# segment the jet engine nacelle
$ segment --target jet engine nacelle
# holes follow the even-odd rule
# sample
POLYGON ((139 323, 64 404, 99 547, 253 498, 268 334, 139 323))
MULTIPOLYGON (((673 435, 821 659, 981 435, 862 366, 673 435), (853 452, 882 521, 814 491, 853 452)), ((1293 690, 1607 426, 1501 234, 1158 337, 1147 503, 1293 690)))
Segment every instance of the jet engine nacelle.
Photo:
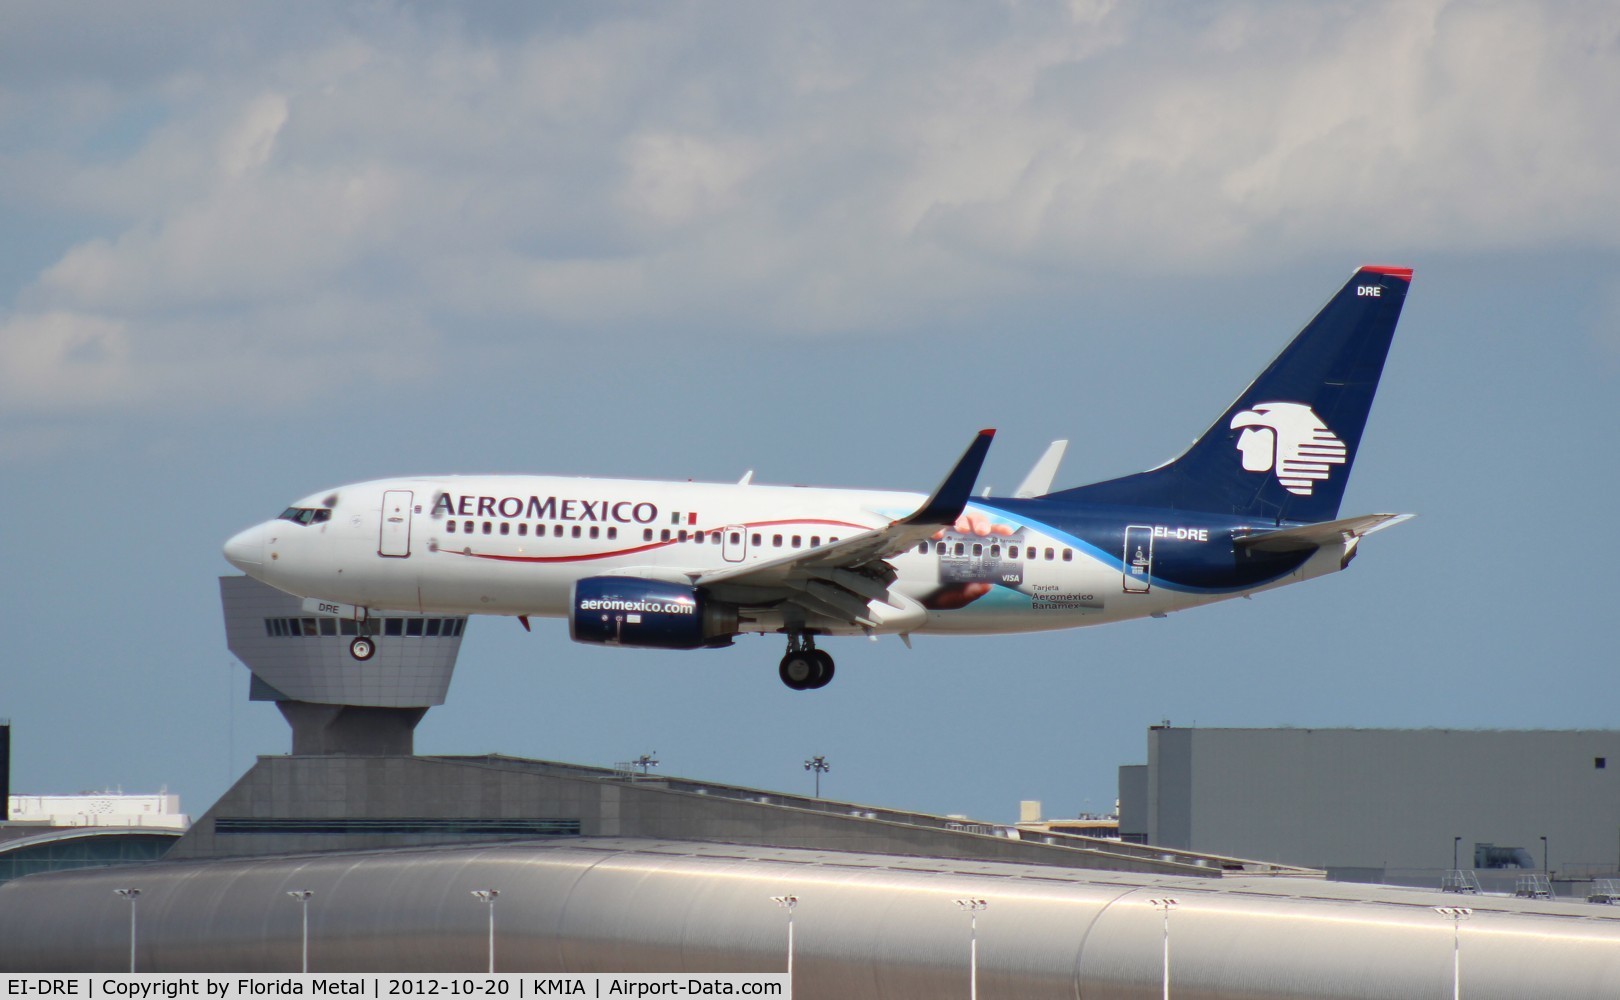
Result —
POLYGON ((670 649, 689 649, 730 645, 738 627, 737 607, 708 599, 691 585, 636 578, 603 576, 581 579, 574 585, 570 625, 571 636, 576 642, 670 649))

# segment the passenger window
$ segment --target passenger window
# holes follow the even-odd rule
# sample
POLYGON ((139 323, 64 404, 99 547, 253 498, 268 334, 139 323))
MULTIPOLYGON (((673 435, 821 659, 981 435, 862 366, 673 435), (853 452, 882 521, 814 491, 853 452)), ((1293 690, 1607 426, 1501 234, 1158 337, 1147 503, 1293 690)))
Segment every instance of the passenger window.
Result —
POLYGON ((1009 546, 1008 551, 1008 559, 1015 559, 1019 558, 1019 546, 1009 546))
POLYGON ((716 544, 721 544, 721 534, 719 531, 715 531, 711 532, 710 539, 711 543, 716 544))
POLYGON ((820 536, 812 536, 810 540, 810 545, 812 548, 819 547, 821 543, 820 536))
POLYGON ((425 629, 424 634, 428 637, 436 637, 440 635, 441 619, 428 619, 425 623, 425 629))
POLYGON ((614 541, 617 537, 617 528, 611 525, 607 530, 607 538, 614 541))
POLYGON ((801 536, 797 535, 793 535, 791 538, 791 546, 796 549, 801 547, 801 536))
POLYGON ((405 633, 407 637, 421 637, 423 632, 423 620, 419 618, 413 618, 405 621, 406 628, 405 633))
POLYGON ((918 554, 926 554, 929 548, 929 544, 926 541, 919 543, 917 550, 918 554))
POLYGON ((591 539, 595 539, 599 538, 600 530, 598 526, 591 526, 589 530, 589 536, 591 539))
POLYGON ((751 535, 751 544, 757 547, 762 544, 762 535, 759 533, 755 533, 751 535))
POLYGON ((499 533, 504 536, 510 534, 510 522, 501 522, 499 533))
POLYGON ((559 524, 553 525, 553 537, 561 538, 564 533, 563 525, 559 524))
POLYGON ((686 530, 683 529, 678 531, 677 536, 677 541, 683 543, 687 541, 689 536, 686 530))
POLYGON ((330 618, 321 618, 319 625, 319 631, 322 636, 337 636, 337 623, 336 619, 330 618))
POLYGON ((649 528, 645 528, 643 535, 643 540, 650 542, 653 538, 653 529, 649 528))
POLYGON ((1044 557, 1046 561, 1051 561, 1054 557, 1054 550, 1049 547, 1044 550, 1044 557))
POLYGON ((974 543, 972 551, 972 555, 976 557, 982 556, 983 552, 983 547, 981 543, 974 543))
POLYGON ((831 537, 829 540, 829 544, 835 544, 839 541, 838 537, 831 537))
POLYGON ((772 547, 781 547, 783 543, 783 535, 777 534, 772 536, 772 547))
POLYGON ((1073 551, 1069 548, 1063 548, 1061 557, 1063 561, 1067 562, 1072 561, 1073 551))
POLYGON ((961 542, 957 542, 954 546, 954 555, 961 556, 965 554, 965 544, 961 542))
POLYGON ((571 537, 577 539, 581 537, 581 527, 577 524, 572 526, 571 533, 571 537))
POLYGON ((990 556, 993 558, 998 558, 1000 554, 1000 545, 992 545, 990 549, 990 556))
POLYGON ((667 542, 671 540, 671 531, 668 529, 662 529, 660 533, 661 541, 667 542))
POLYGON ((942 556, 946 554, 947 547, 945 542, 937 542, 935 549, 935 554, 942 556))
POLYGON ((737 532, 729 532, 729 540, 730 544, 735 545, 740 544, 741 540, 741 533, 737 532))
POLYGON ((386 618, 384 624, 384 631, 387 636, 397 637, 402 635, 404 622, 401 618, 386 618))
POLYGON ((473 533, 474 529, 474 523, 471 521, 463 521, 463 533, 473 533))
POLYGON ((482 532, 484 535, 488 535, 492 534, 492 528, 493 530, 492 522, 484 521, 482 524, 482 532))
POLYGON ((452 520, 446 522, 446 529, 448 533, 456 533, 456 522, 452 520))
POLYGON ((698 544, 703 544, 705 541, 705 533, 700 531, 693 534, 693 541, 698 544))
POLYGON ((518 523, 518 534, 521 536, 526 536, 528 531, 527 523, 518 523))

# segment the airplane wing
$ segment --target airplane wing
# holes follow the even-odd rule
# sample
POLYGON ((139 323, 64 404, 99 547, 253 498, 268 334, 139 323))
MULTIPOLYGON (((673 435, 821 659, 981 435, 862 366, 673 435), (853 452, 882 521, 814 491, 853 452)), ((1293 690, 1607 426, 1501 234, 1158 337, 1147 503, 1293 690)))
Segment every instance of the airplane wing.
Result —
POLYGON ((869 616, 869 602, 891 603, 888 589, 898 574, 885 560, 929 539, 942 528, 952 526, 965 508, 995 432, 988 429, 980 432, 929 499, 911 514, 880 528, 864 531, 834 543, 753 564, 688 574, 693 584, 725 598, 748 603, 756 601, 788 601, 811 614, 869 628, 877 623, 869 616))
POLYGON ((1285 552, 1305 550, 1364 536, 1410 519, 1415 515, 1386 513, 1361 516, 1284 529, 1263 532, 1234 538, 1234 544, 1240 548, 1247 548, 1263 552, 1285 552))

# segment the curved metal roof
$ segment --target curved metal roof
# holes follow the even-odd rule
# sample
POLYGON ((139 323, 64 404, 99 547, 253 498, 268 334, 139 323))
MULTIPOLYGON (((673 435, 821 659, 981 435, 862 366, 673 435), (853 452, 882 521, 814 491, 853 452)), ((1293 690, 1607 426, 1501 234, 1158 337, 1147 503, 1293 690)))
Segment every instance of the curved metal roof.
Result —
MULTIPOLYGON (((0 887, 0 968, 32 971, 117 969, 127 965, 129 909, 112 888, 140 886, 139 967, 144 971, 286 971, 298 968, 299 908, 284 893, 310 889, 311 967, 319 971, 472 971, 484 968, 488 911, 469 892, 496 887, 497 966, 504 972, 701 972, 779 970, 785 959, 785 920, 770 896, 795 894, 796 986, 806 996, 930 998, 965 989, 969 923, 953 901, 969 896, 989 901, 977 920, 980 985, 990 996, 1051 997, 1150 995, 1158 990, 1163 916, 1148 900, 1172 896, 1180 902, 1170 919, 1176 997, 1405 997, 1440 994, 1449 985, 1453 924, 1432 908, 1461 901, 1438 892, 1278 878, 1209 879, 815 851, 644 841, 582 840, 176 863, 28 877, 0 887)), ((1620 989, 1620 914, 1604 906, 1470 896, 1473 915, 1461 928, 1463 972, 1470 997, 1609 996, 1620 989)))

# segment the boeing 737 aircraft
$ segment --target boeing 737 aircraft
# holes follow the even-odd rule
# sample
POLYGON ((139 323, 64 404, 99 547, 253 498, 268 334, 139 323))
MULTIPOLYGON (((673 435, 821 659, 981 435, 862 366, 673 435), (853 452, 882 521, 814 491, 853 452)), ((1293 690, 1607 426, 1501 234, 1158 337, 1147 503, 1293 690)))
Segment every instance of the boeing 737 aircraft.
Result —
POLYGON ((981 431, 932 495, 832 489, 725 484, 521 476, 441 476, 365 482, 318 492, 225 543, 226 559, 253 578, 305 599, 306 610, 339 616, 357 661, 375 653, 374 613, 384 609, 456 614, 567 618, 575 642, 670 649, 726 646, 745 633, 786 635, 779 677, 796 691, 823 687, 834 675, 833 659, 816 643, 833 635, 978 634, 1060 629, 1152 616, 1247 595, 1345 569, 1363 536, 1409 517, 1384 513, 1339 519, 1341 500, 1411 278, 1410 268, 1363 266, 1185 454, 1147 472, 1049 493, 1063 444, 1055 443, 1012 498, 972 497, 994 431, 981 431))

